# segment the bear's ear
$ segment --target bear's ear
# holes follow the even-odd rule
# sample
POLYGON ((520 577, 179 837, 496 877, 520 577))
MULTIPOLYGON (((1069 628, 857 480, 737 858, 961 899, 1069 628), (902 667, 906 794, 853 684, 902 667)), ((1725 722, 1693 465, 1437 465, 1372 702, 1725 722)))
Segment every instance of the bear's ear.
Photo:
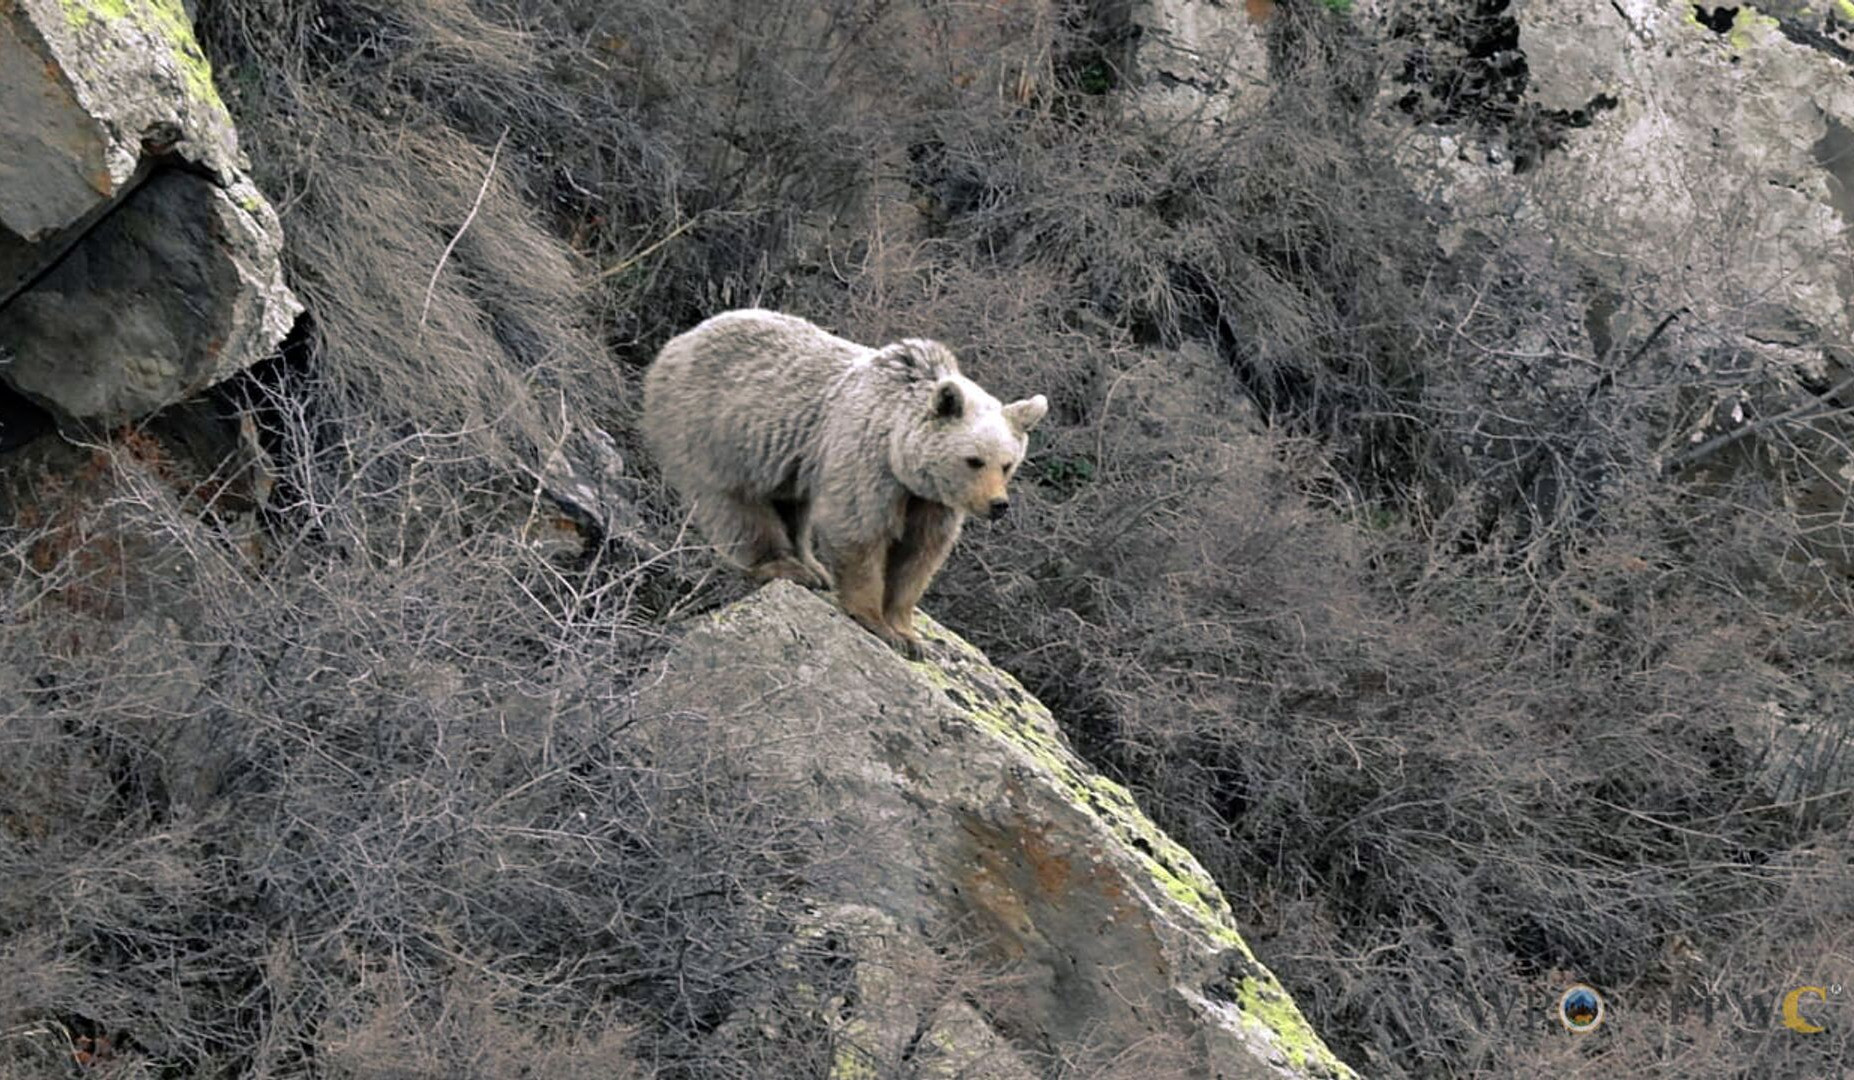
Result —
POLYGON ((887 366, 910 382, 941 379, 958 373, 957 359, 945 346, 932 340, 910 338, 889 344, 877 351, 876 361, 887 366))
POLYGON ((953 382, 949 380, 940 383, 934 395, 932 414, 935 419, 956 419, 962 416, 964 411, 964 399, 959 387, 953 382))
POLYGON ((1004 415, 1013 428, 1021 433, 1026 433, 1036 426, 1045 415, 1048 408, 1047 398, 1039 394, 1031 398, 1018 401, 1004 407, 1004 415))

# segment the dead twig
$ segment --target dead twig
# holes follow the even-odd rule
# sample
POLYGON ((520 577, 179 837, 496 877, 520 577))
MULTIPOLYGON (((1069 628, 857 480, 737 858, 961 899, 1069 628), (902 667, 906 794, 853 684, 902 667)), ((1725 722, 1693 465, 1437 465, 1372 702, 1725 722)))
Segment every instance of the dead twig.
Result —
POLYGON ((510 131, 509 127, 505 126, 494 148, 477 195, 464 221, 445 247, 433 271, 425 292, 419 323, 421 329, 425 326, 437 279, 456 245, 477 215, 494 173, 500 152, 510 131))
POLYGON ((1716 436, 1673 458, 1664 468, 1665 475, 1672 475, 1705 458, 1743 439, 1786 422, 1817 418, 1849 412, 1849 407, 1834 408, 1829 405, 1831 399, 1854 386, 1854 375, 1850 375, 1821 395, 1785 411, 1716 436))
POLYGON ((596 280, 604 281, 624 271, 657 251, 696 224, 700 219, 700 214, 685 220, 664 236, 641 250, 601 272, 596 280))

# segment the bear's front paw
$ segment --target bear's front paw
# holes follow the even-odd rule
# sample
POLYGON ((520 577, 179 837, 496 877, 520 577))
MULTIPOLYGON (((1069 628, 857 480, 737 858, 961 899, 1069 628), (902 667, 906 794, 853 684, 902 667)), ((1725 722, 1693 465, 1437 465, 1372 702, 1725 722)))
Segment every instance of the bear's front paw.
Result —
POLYGON ((892 640, 896 648, 910 660, 917 661, 924 659, 927 654, 925 644, 913 628, 911 616, 893 616, 886 620, 887 625, 893 636, 892 640))
POLYGON ((815 577, 818 583, 811 587, 824 591, 831 591, 835 589, 835 581, 830 571, 826 568, 814 557, 806 555, 800 555, 800 561, 815 577))
POLYGON ((756 564, 749 573, 757 582, 764 583, 777 579, 786 579, 810 589, 828 588, 828 576, 821 568, 806 564, 790 557, 780 557, 756 564))
POLYGON ((919 640, 911 635, 904 635, 884 620, 852 613, 852 618, 870 632, 903 656, 911 660, 921 659, 924 654, 921 648, 919 640))

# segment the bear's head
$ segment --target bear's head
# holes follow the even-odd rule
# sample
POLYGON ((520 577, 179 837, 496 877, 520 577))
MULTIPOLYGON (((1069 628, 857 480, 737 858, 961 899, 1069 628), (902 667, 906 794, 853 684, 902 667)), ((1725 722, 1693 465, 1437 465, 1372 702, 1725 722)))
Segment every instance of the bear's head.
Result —
POLYGON ((898 478, 913 494, 974 515, 999 518, 1009 509, 1008 480, 1025 455, 1028 433, 1047 413, 1047 400, 1042 394, 1006 405, 969 379, 953 372, 934 379, 927 405, 900 427, 891 445, 892 466, 898 478))

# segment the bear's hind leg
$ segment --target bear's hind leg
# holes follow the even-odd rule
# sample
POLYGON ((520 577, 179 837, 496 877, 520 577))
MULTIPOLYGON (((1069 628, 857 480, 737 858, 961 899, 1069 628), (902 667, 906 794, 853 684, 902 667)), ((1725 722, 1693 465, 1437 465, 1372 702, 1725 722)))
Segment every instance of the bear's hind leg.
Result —
POLYGON ((772 503, 729 495, 696 500, 697 521, 704 534, 728 559, 744 569, 756 581, 765 582, 784 577, 811 588, 823 587, 826 581, 797 557, 787 533, 785 523, 772 503))
POLYGON ((833 576, 816 557, 814 547, 814 530, 812 526, 811 501, 798 502, 788 513, 782 514, 795 550, 795 556, 799 563, 816 576, 826 589, 835 587, 833 576))

